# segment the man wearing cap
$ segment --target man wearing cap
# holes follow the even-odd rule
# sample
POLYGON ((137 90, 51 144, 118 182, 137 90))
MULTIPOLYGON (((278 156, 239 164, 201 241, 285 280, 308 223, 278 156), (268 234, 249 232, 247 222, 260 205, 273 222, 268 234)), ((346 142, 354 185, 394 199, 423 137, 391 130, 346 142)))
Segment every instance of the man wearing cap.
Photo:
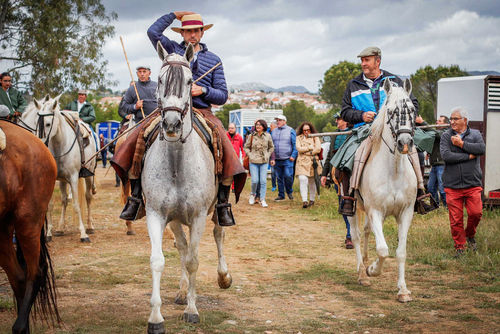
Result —
MULTIPOLYGON (((158 41, 168 53, 184 54, 189 43, 193 45, 195 53, 190 65, 193 81, 206 74, 200 81, 192 85, 191 91, 193 107, 197 109, 218 128, 222 145, 222 173, 219 177, 220 184, 218 189, 215 221, 222 226, 230 226, 235 225, 228 200, 231 190, 231 185, 234 179, 236 202, 238 201, 246 179, 246 173, 229 139, 224 133, 226 132, 221 122, 211 111, 211 105, 222 105, 227 101, 228 95, 227 87, 222 64, 220 58, 208 50, 206 44, 200 43, 205 31, 211 28, 212 24, 204 25, 201 15, 189 11, 167 13, 161 17, 148 29, 147 33, 156 51, 158 41), (180 44, 164 36, 163 33, 176 19, 181 20, 182 27, 173 27, 172 30, 181 34, 183 40, 180 44)), ((131 181, 133 190, 132 195, 120 217, 124 219, 133 220, 142 202, 139 179, 131 181)), ((112 160, 112 165, 117 162, 112 160)))
POLYGON ((26 108, 28 104, 20 92, 16 89, 12 87, 12 78, 10 74, 5 72, 0 75, 1 90, 0 88, 0 105, 5 105, 9 109, 10 113, 9 118, 16 117, 20 116, 26 108))
MULTIPOLYGON (((339 208, 339 213, 349 216, 354 216, 354 192, 355 188, 350 182, 350 176, 353 170, 354 156, 352 153, 369 134, 369 128, 377 115, 380 108, 386 99, 386 95, 383 89, 384 81, 390 79, 393 84, 403 87, 403 81, 398 77, 384 70, 380 70, 381 58, 381 50, 377 47, 372 46, 364 49, 357 57, 361 59, 362 73, 353 79, 348 83, 343 97, 341 115, 342 119, 352 124, 356 133, 343 144, 331 162, 333 166, 341 171, 342 193, 343 203, 339 208), (345 192, 349 189, 348 193, 345 192)), ((425 194, 425 190, 419 164, 418 156, 415 147, 410 152, 410 158, 419 182, 417 197, 418 198, 425 194)), ((413 94, 409 94, 418 115, 419 103, 413 94)), ((426 211, 433 209, 432 206, 424 205, 426 211)))
POLYGON ((277 122, 277 128, 274 129, 271 134, 275 148, 274 152, 275 154, 275 163, 274 167, 277 179, 279 195, 274 201, 281 201, 285 200, 285 191, 287 194, 289 199, 293 200, 293 176, 294 172, 293 170, 294 162, 298 155, 298 152, 296 148, 296 133, 294 129, 286 125, 287 119, 285 115, 280 115, 275 118, 277 122))
POLYGON ((143 119, 142 111, 146 117, 153 112, 157 107, 157 99, 156 94, 157 82, 150 80, 151 70, 150 65, 141 65, 136 68, 138 80, 135 85, 135 89, 132 81, 123 98, 122 111, 125 111, 129 115, 135 115, 135 121, 138 122, 143 119), (140 99, 137 99, 136 88, 140 99))
POLYGON ((64 108, 67 110, 75 111, 79 112, 79 116, 82 121, 90 125, 95 121, 96 117, 95 112, 93 107, 90 103, 86 101, 87 95, 87 90, 78 90, 78 96, 77 100, 73 101, 64 108))

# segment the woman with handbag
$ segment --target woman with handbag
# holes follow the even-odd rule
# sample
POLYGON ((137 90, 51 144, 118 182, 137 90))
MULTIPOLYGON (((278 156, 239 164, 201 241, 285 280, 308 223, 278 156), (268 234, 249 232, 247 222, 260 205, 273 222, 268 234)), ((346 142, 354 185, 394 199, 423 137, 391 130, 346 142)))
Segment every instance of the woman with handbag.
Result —
POLYGON ((244 146, 244 151, 249 159, 249 169, 251 176, 251 195, 248 203, 252 205, 255 203, 255 198, 258 187, 260 190, 260 204, 263 208, 268 206, 265 200, 267 179, 267 173, 268 165, 271 154, 274 150, 274 145, 271 136, 267 131, 267 125, 266 121, 262 119, 258 119, 255 123, 255 131, 250 134, 244 146))
POLYGON ((298 178, 300 183, 300 191, 303 203, 303 209, 307 208, 313 205, 315 201, 316 190, 315 177, 315 169, 313 165, 315 159, 317 163, 316 175, 321 175, 322 171, 322 167, 318 156, 321 151, 321 143, 318 137, 309 138, 308 135, 312 133, 316 133, 314 126, 309 122, 306 121, 301 124, 297 133, 296 147, 298 151, 298 155, 296 165, 296 170, 295 174, 298 178), (309 190, 309 202, 307 199, 308 188, 309 190))

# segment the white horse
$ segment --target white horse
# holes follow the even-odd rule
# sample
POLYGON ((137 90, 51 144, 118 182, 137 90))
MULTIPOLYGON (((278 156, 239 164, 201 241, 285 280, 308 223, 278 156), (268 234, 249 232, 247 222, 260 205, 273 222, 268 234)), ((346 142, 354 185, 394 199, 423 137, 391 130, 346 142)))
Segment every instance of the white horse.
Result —
MULTIPOLYGON (((159 136, 150 149, 146 157, 142 177, 143 190, 146 201, 147 226, 151 242, 151 255, 150 262, 153 279, 153 289, 151 299, 152 310, 148 322, 148 333, 164 333, 164 319, 161 314, 160 280, 165 261, 162 249, 162 235, 168 223, 174 232, 181 261, 181 274, 180 289, 177 294, 175 303, 188 303, 184 313, 184 321, 194 323, 199 322, 199 315, 196 306, 196 275, 198 267, 198 246, 204 230, 207 216, 214 210, 218 183, 214 173, 214 159, 209 149, 192 126, 193 113, 191 95, 192 75, 189 64, 195 54, 192 45, 188 45, 184 57, 176 54, 168 54, 158 42, 157 50, 163 65, 160 71, 157 90, 162 117, 159 136), (182 228, 183 224, 189 228, 189 244, 182 228)), ((223 251, 224 229, 216 224, 213 231, 218 251, 218 283, 221 288, 228 288, 233 280, 228 272, 223 251)))
POLYGON ((398 294, 399 302, 411 302, 411 294, 405 284, 405 269, 407 234, 412 221, 417 190, 417 178, 408 157, 408 152, 413 148, 413 137, 416 113, 409 96, 411 92, 411 83, 407 78, 403 88, 393 86, 389 80, 385 80, 384 87, 387 97, 385 102, 372 126, 372 149, 371 154, 365 165, 359 188, 356 193, 357 203, 357 216, 348 218, 351 224, 352 240, 356 250, 358 277, 359 283, 366 286, 370 284, 367 276, 377 276, 381 275, 384 262, 389 255, 388 247, 383 234, 383 223, 386 217, 391 215, 395 217, 398 224, 398 247, 396 253, 399 265, 398 294), (375 236, 378 259, 368 266, 368 238, 371 230, 375 236), (366 213, 364 232, 364 247, 362 256, 360 246, 360 232, 358 223, 363 217, 362 210, 366 213))
MULTIPOLYGON (((41 102, 34 99, 34 103, 30 105, 22 116, 23 123, 35 130, 39 138, 45 142, 57 162, 57 179, 60 187, 62 200, 62 212, 58 229, 53 233, 56 237, 64 234, 66 208, 68 203, 67 184, 69 184, 72 192, 73 207, 78 219, 81 242, 90 242, 89 234, 95 233, 91 212, 92 192, 94 177, 92 176, 79 180, 79 173, 82 166, 80 148, 74 131, 66 118, 79 119, 78 112, 64 111, 64 116, 59 107, 59 99, 61 95, 52 100, 47 94, 41 102), (83 196, 85 196, 87 204, 87 229, 85 228, 82 217, 83 196), (86 188, 84 193, 82 187, 86 188)), ((84 149, 86 160, 96 153, 96 144, 93 137, 89 137, 90 144, 84 149)), ((51 212, 48 212, 48 226, 46 236, 48 240, 52 240, 52 225, 51 212)), ((95 157, 84 166, 94 174, 97 162, 95 157)), ((52 201, 48 211, 51 211, 53 206, 52 201)))

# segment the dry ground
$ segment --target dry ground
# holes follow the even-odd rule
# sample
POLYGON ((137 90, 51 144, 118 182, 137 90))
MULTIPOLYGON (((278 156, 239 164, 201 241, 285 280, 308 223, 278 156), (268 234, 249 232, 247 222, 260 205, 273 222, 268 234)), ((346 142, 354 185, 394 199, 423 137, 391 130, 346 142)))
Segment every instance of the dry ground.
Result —
MULTIPOLYGON (((202 323, 195 325, 184 324, 181 319, 184 307, 173 303, 179 280, 179 257, 171 238, 164 238, 165 269, 162 279, 163 314, 168 333, 335 333, 500 333, 500 294, 496 291, 474 289, 482 283, 470 284, 471 277, 456 271, 444 271, 432 266, 419 263, 407 264, 407 283, 415 301, 406 305, 397 302, 397 262, 392 248, 383 276, 371 279, 372 287, 360 287, 356 281, 354 250, 344 249, 345 228, 341 219, 331 208, 331 219, 321 219, 321 206, 303 211, 300 199, 278 203, 271 201, 277 194, 268 192, 269 209, 248 205, 248 183, 240 202, 233 207, 238 225, 226 229, 225 254, 234 285, 228 290, 219 290, 216 277, 217 253, 212 234, 212 223, 208 220, 199 255, 200 263, 197 279, 198 305, 202 323)), ((97 172, 100 182, 99 191, 95 198, 94 215, 96 234, 90 236, 93 244, 82 244, 69 216, 66 236, 54 238, 51 248, 59 293, 59 309, 64 322, 60 328, 48 329, 38 323, 35 333, 145 333, 150 310, 151 276, 149 266, 150 244, 144 219, 134 224, 137 236, 125 236, 126 225, 117 218, 121 208, 112 170, 104 177, 106 170, 99 166, 97 172)), ((0 270, 0 333, 8 332, 15 318, 11 302, 11 293, 4 273, 0 270)), ((60 204, 56 208, 55 218, 60 217, 60 204)), ((371 260, 375 253, 371 246, 371 260)))

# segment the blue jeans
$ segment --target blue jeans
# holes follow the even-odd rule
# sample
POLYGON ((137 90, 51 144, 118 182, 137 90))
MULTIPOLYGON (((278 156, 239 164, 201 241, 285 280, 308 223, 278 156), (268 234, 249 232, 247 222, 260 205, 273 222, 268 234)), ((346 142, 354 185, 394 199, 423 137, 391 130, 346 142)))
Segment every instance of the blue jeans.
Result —
POLYGON ((287 194, 292 194, 293 190, 293 162, 288 159, 284 160, 275 160, 275 166, 274 166, 279 192, 279 197, 285 198, 285 189, 287 194))
POLYGON ((276 188, 276 176, 274 166, 271 166, 271 175, 272 187, 275 188, 276 188))
MULTIPOLYGON (((350 231, 350 224, 347 218, 347 216, 343 215, 343 217, 346 227, 347 231, 346 238, 351 238, 350 231)), ((337 184, 334 185, 336 193, 338 194, 338 188, 337 184)), ((341 202, 341 196, 338 196, 339 200, 339 206, 341 202)))
POLYGON ((436 166, 432 166, 429 176, 428 189, 434 199, 439 203, 438 190, 441 198, 441 203, 446 207, 446 195, 444 189, 444 184, 442 178, 443 171, 444 169, 444 165, 438 165, 436 166))
POLYGON ((268 165, 267 163, 259 164, 250 163, 249 166, 251 177, 251 195, 257 195, 258 192, 261 200, 265 199, 266 192, 267 174, 267 169, 268 165))
POLYGON ((102 151, 101 150, 102 163, 105 168, 107 161, 107 149, 102 151))

